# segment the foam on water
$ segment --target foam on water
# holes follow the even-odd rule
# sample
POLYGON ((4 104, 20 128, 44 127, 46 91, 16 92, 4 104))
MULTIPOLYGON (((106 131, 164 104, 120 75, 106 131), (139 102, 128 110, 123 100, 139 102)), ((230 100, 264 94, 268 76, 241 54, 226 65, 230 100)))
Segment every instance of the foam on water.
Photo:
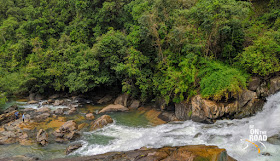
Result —
POLYGON ((27 102, 15 102, 17 103, 19 107, 23 108, 27 108, 38 109, 42 107, 47 107, 51 109, 51 110, 55 110, 59 108, 68 108, 67 106, 61 105, 57 106, 51 105, 43 105, 41 104, 45 101, 42 101, 37 104, 27 104, 27 102))
POLYGON ((216 145, 227 150, 229 155, 239 160, 250 160, 254 161, 258 160, 263 161, 280 161, 280 146, 271 144, 267 142, 263 142, 265 147, 259 143, 255 142, 260 146, 261 154, 253 144, 249 144, 244 139, 249 139, 250 131, 248 126, 253 125, 262 131, 267 131, 267 135, 271 136, 280 132, 280 93, 277 93, 269 98, 263 109, 263 111, 252 117, 239 120, 220 120, 213 124, 202 124, 189 121, 165 124, 154 127, 144 128, 136 128, 119 125, 115 123, 100 130, 84 133, 85 136, 89 135, 101 135, 114 138, 106 145, 94 144, 90 144, 88 139, 81 140, 84 146, 73 154, 88 155, 93 155, 116 151, 125 151, 137 149, 145 146, 149 148, 159 148, 165 146, 177 146, 201 144, 212 145, 216 145), (265 156, 261 153, 268 153, 272 156, 265 156), (249 148, 244 149, 247 145, 249 148))

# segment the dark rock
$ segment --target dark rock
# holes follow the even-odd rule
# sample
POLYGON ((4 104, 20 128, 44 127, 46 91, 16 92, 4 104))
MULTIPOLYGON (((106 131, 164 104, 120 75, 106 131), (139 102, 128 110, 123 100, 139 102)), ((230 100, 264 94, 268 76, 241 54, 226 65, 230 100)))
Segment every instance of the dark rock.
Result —
POLYGON ((262 153, 262 155, 267 156, 271 156, 271 154, 267 152, 266 153, 262 153))
POLYGON ((47 132, 42 129, 41 128, 37 134, 36 139, 37 139, 37 143, 43 146, 45 146, 46 145, 48 141, 47 142, 48 138, 48 134, 46 133, 47 132))
POLYGON ((252 77, 249 83, 248 88, 248 89, 252 91, 256 91, 259 86, 260 86, 261 82, 260 78, 258 77, 252 77))
POLYGON ((110 95, 107 95, 101 98, 101 99, 96 102, 99 104, 104 104, 109 102, 114 98, 110 95))
POLYGON ((164 99, 165 98, 156 98, 156 103, 155 101, 156 107, 156 108, 160 109, 162 111, 166 109, 166 103, 164 99))
POLYGON ((122 105, 126 107, 128 106, 128 103, 129 95, 125 93, 126 94, 123 94, 117 97, 115 101, 114 102, 115 106, 117 104, 122 105))
POLYGON ((82 148, 82 144, 81 143, 78 143, 71 145, 67 147, 66 151, 66 155, 67 155, 76 150, 80 148, 81 146, 82 148))
POLYGON ((96 130, 102 128, 108 124, 113 123, 113 122, 112 118, 108 115, 104 115, 102 116, 96 120, 91 124, 91 130, 96 130))
POLYGON ((101 110, 100 109, 99 114, 101 113, 110 112, 122 111, 126 111, 130 110, 122 105, 118 104, 112 105, 114 104, 111 104, 105 107, 101 110))
POLYGON ((175 106, 175 115, 178 119, 182 121, 189 120, 191 119, 192 109, 191 110, 191 105, 186 103, 176 103, 175 106))

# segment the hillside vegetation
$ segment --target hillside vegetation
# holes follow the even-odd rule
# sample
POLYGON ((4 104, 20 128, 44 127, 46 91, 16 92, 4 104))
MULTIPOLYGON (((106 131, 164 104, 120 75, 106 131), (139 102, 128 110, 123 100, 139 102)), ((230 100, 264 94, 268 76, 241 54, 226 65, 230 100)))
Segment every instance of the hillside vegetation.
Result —
POLYGON ((156 97, 165 98, 166 102, 179 102, 196 94, 200 94, 205 98, 219 100, 230 97, 245 88, 251 75, 269 77, 280 71, 280 0, 261 1, 261 6, 248 1, 226 0, 73 0, 0 0, 0 89, 1 95, 0 102, 6 101, 2 94, 8 96, 32 92, 45 93, 52 91, 83 93, 93 91, 97 88, 112 87, 117 87, 143 101, 150 101, 156 97))

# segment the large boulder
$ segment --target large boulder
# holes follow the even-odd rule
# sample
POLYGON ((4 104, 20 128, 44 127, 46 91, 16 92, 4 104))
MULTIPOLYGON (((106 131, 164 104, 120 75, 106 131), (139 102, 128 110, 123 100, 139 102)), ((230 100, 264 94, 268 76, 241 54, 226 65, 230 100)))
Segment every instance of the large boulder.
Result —
POLYGON ((191 119, 191 114, 192 112, 191 105, 183 102, 181 103, 176 103, 175 106, 175 114, 176 118, 182 121, 189 120, 191 119))
POLYGON ((110 112, 122 111, 126 111, 130 110, 122 105, 118 104, 115 105, 111 104, 105 107, 101 110, 100 109, 99 114, 101 113, 110 112))
POLYGON ((37 134, 36 139, 37 139, 37 143, 43 146, 44 146, 48 143, 47 139, 48 141, 48 136, 47 132, 42 129, 41 128, 37 134))
POLYGON ((200 95, 196 95, 198 96, 193 97, 191 101, 192 109, 192 114, 191 119, 196 122, 211 123, 213 123, 213 120, 216 119, 222 115, 223 107, 219 106, 216 102, 208 100, 203 99, 200 95))
POLYGON ((81 146, 82 148, 82 144, 80 143, 75 143, 77 144, 69 145, 66 150, 66 155, 67 155, 76 150, 80 148, 81 146))
POLYGON ((59 142, 65 142, 67 141, 76 139, 79 135, 78 131, 78 127, 75 121, 71 120, 63 124, 60 128, 56 130, 53 134, 56 138, 56 141, 59 142))
POLYGON ((202 160, 209 161, 235 161, 235 159, 231 158, 227 153, 225 149, 220 149, 216 146, 196 145, 189 145, 185 146, 169 147, 157 148, 159 149, 153 148, 142 148, 138 150, 134 150, 123 152, 111 152, 103 154, 91 156, 82 157, 74 158, 67 158, 59 159, 59 161, 76 161, 74 160, 85 161, 91 160, 98 161, 137 161, 135 160, 144 161, 198 161, 202 160))
POLYGON ((91 124, 91 130, 96 130, 102 128, 107 125, 111 123, 113 123, 113 122, 112 118, 108 115, 104 115, 102 116, 96 120, 92 123, 91 124))
POLYGON ((126 94, 123 94, 117 97, 115 101, 114 100, 114 104, 118 104, 126 107, 128 106, 128 103, 129 95, 125 93, 126 94))

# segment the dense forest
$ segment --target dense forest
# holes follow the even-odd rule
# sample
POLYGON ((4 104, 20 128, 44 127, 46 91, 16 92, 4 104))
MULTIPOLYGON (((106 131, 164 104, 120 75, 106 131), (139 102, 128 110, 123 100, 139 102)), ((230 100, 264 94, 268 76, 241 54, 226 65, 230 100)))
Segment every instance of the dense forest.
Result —
POLYGON ((8 100, 4 97, 16 95, 24 95, 30 93, 44 93, 55 91, 74 93, 84 93, 93 91, 98 88, 116 87, 129 94, 144 101, 151 101, 155 98, 164 98, 166 102, 178 102, 188 99, 196 94, 200 94, 205 98, 216 100, 227 99, 246 87, 252 75, 268 78, 280 71, 280 0, 241 1, 235 0, 0 0, 0 104, 8 100))

